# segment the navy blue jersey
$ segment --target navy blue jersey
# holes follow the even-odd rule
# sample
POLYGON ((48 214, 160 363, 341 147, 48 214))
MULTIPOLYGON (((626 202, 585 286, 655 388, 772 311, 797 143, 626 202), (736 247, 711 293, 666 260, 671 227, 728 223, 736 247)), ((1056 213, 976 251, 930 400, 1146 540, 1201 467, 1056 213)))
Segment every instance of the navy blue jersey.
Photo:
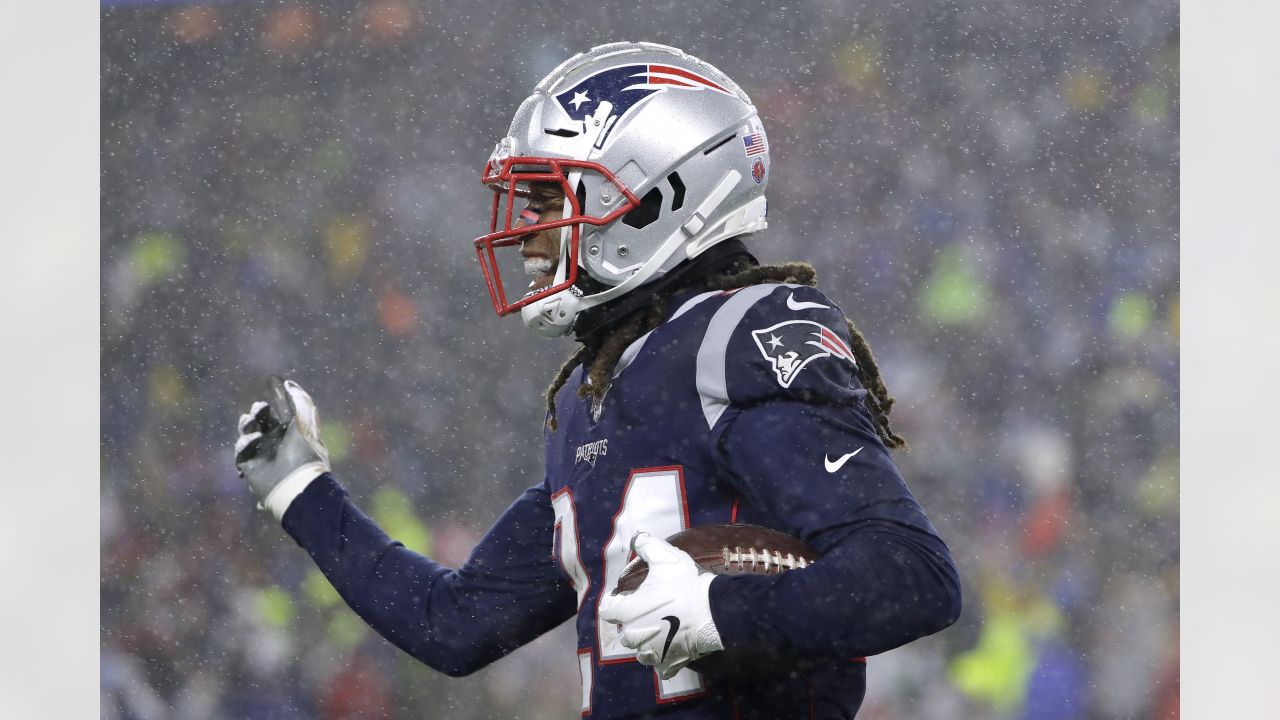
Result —
POLYGON ((546 434, 546 481, 525 492, 492 528, 463 567, 452 571, 395 544, 362 515, 331 477, 322 477, 299 496, 284 515, 285 528, 309 551, 349 604, 386 638, 433 667, 454 674, 470 673, 576 614, 583 714, 595 718, 767 718, 852 717, 862 701, 866 658, 950 625, 959 613, 959 583, 950 554, 898 473, 870 419, 842 311, 813 287, 758 284, 735 291, 677 295, 668 320, 625 350, 602 402, 576 396, 584 371, 577 369, 557 398, 557 429, 546 434), (747 650, 774 659, 774 670, 748 682, 686 669, 665 682, 618 643, 616 627, 597 620, 598 601, 612 590, 629 558, 629 540, 638 529, 663 537, 685 528, 726 521, 752 523, 784 531, 813 545, 822 555, 813 565, 774 576, 718 577, 711 585, 711 610, 727 651, 747 650))

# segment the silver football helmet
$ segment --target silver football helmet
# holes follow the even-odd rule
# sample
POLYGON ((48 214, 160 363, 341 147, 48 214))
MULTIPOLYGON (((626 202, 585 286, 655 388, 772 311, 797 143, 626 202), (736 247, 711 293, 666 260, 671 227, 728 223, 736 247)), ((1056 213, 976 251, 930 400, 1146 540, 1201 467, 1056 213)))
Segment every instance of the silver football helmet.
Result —
POLYGON ((716 68, 677 49, 653 43, 618 42, 599 46, 568 59, 543 79, 516 112, 507 135, 498 143, 483 172, 483 182, 494 191, 490 232, 474 241, 490 294, 499 316, 521 310, 525 324, 544 337, 568 334, 580 312, 614 300, 660 277, 726 239, 764 229, 769 160, 767 139, 756 109, 742 89, 716 68), (505 248, 507 275, 519 277, 521 240, 549 228, 560 228, 559 258, 551 285, 533 290, 506 286, 497 251, 505 248), (565 195, 563 218, 544 222, 517 207, 528 194, 531 183, 559 183, 565 195), (580 280, 582 270, 593 282, 580 280))

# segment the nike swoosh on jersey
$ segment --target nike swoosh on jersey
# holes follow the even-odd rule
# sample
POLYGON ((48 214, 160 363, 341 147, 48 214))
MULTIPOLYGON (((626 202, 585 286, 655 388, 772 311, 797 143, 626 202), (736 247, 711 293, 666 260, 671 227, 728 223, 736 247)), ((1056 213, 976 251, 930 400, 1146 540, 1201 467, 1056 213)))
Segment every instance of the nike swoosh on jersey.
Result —
POLYGON ((796 301, 793 293, 788 295, 786 303, 789 309, 795 311, 806 309, 829 309, 829 306, 820 303, 803 301, 796 301))
POLYGON ((665 661, 665 657, 668 651, 674 637, 680 626, 680 621, 678 617, 674 616, 666 616, 661 619, 670 623, 670 627, 664 645, 660 662, 665 661))
POLYGON ((834 473, 840 469, 847 461, 858 454, 864 448, 861 447, 856 450, 842 456, 833 462, 829 457, 824 455, 824 459, 825 467, 828 473, 834 473))

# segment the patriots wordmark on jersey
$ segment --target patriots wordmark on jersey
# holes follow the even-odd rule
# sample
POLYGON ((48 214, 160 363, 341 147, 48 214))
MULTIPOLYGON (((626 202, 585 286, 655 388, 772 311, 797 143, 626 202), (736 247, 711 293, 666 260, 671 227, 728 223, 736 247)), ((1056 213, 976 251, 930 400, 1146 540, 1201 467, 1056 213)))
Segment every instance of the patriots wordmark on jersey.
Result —
POLYGON ((949 551, 900 477, 867 412, 842 312, 825 295, 807 286, 765 284, 729 292, 677 293, 665 322, 630 345, 615 368, 609 392, 593 414, 591 399, 577 397, 581 367, 559 393, 556 428, 546 434, 546 479, 521 495, 492 527, 464 565, 455 571, 405 549, 373 525, 328 473, 310 484, 283 513, 284 528, 308 551, 351 607, 388 639, 424 663, 449 674, 469 674, 576 615, 582 715, 600 719, 647 717, 658 710, 663 718, 768 718, 853 717, 865 688, 865 658, 949 626, 959 612, 959 582, 949 551), (822 554, 812 565, 775 576, 719 576, 710 585, 711 612, 726 650, 750 648, 771 659, 773 671, 747 681, 682 670, 666 681, 619 642, 617 628, 596 615, 631 558, 629 540, 640 530, 661 538, 690 527, 726 522, 753 523, 802 539, 822 554))

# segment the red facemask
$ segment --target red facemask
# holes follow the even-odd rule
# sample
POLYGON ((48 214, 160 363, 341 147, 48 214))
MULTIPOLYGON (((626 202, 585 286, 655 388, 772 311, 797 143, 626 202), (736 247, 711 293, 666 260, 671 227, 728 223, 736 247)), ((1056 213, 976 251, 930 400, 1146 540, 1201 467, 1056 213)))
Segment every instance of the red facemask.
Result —
POLYGON ((571 287, 577 281, 579 240, 582 225, 604 226, 618 219, 639 205, 640 201, 611 171, 596 162, 563 159, 532 157, 506 157, 498 166, 491 160, 482 171, 482 181, 494 192, 490 232, 473 241, 494 307, 499 316, 509 314, 531 303, 571 287), (561 253, 558 261, 568 263, 566 276, 562 281, 534 291, 524 292, 519 288, 505 285, 496 250, 500 248, 514 248, 504 254, 511 275, 523 279, 523 258, 517 253, 524 238, 547 229, 571 227, 567 258, 561 253), (586 216, 582 214, 582 202, 574 188, 570 187, 568 174, 573 171, 596 173, 617 190, 619 206, 604 216, 586 216), (566 205, 566 217, 542 222, 540 213, 528 208, 516 215, 515 208, 520 199, 528 198, 530 183, 556 183, 562 188, 566 205), (513 297, 520 294, 515 301, 508 300, 508 289, 513 297))

